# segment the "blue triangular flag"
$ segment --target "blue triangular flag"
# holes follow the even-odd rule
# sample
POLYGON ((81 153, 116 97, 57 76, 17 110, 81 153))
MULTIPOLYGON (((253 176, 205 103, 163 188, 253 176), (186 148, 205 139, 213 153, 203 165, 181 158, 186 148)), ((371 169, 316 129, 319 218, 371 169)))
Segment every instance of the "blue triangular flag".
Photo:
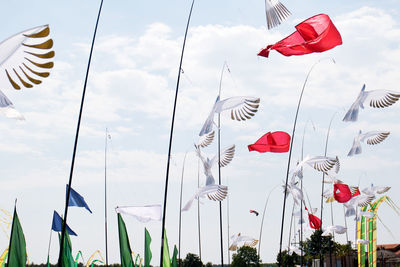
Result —
MULTIPOLYGON (((85 201, 83 197, 72 188, 71 187, 70 194, 69 205, 67 206, 72 206, 83 207, 87 209, 91 214, 92 212, 85 201)), ((68 194, 68 183, 66 186, 67 191, 66 191, 68 194)))
MULTIPOLYGON (((55 211, 54 210, 53 217, 52 226, 52 230, 56 232, 61 232, 62 230, 62 223, 63 221, 60 215, 55 211)), ((69 235, 72 235, 77 236, 77 234, 67 225, 66 224, 66 228, 67 230, 69 235)))

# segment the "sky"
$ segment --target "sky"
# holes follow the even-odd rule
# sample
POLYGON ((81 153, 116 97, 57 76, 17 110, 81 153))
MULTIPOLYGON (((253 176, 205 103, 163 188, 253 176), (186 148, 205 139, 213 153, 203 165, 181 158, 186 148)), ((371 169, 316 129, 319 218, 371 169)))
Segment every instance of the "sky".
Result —
MULTIPOLYGON (((274 262, 279 248, 279 239, 283 194, 280 186, 285 178, 288 154, 262 154, 248 151, 247 146, 269 131, 285 131, 291 133, 297 103, 306 74, 314 63, 323 58, 311 74, 304 94, 294 138, 292 166, 300 157, 303 134, 305 155, 316 156, 323 154, 329 122, 333 116, 328 145, 328 156, 339 156, 341 167, 338 177, 346 183, 364 188, 371 184, 392 186, 387 195, 399 205, 400 183, 397 176, 400 166, 397 149, 400 143, 399 103, 385 109, 364 108, 355 123, 342 122, 343 117, 365 83, 366 90, 385 89, 399 91, 400 25, 398 0, 376 1, 363 0, 347 1, 282 1, 293 14, 282 25, 268 32, 266 25, 263 1, 220 1, 216 2, 199 1, 195 3, 184 55, 174 131, 166 219, 167 236, 171 248, 178 242, 179 193, 183 159, 187 151, 184 175, 183 196, 184 204, 197 189, 198 162, 193 145, 218 93, 222 66, 226 61, 231 72, 224 72, 221 97, 252 96, 261 98, 260 108, 253 118, 245 122, 233 122, 227 114, 222 114, 221 139, 222 147, 236 144, 236 154, 231 164, 222 169, 222 180, 229 188, 229 229, 227 200, 223 200, 224 260, 228 261, 228 236, 238 233, 258 238, 262 218, 249 213, 250 208, 262 212, 268 194, 271 192, 264 223, 260 256, 263 262, 274 262), (286 58, 274 50, 268 58, 257 57, 258 51, 292 33, 296 24, 318 13, 328 14, 342 35, 343 44, 327 52, 286 58), (359 130, 386 130, 392 133, 383 143, 376 146, 363 145, 363 154, 350 158, 346 156, 359 130)), ((90 71, 80 133, 72 187, 84 196, 93 213, 74 207, 69 208, 68 224, 79 236, 72 237, 73 255, 81 250, 86 261, 97 249, 105 256, 104 233, 104 166, 105 128, 111 133, 107 156, 109 248, 109 262, 119 262, 119 253, 116 206, 162 204, 164 194, 165 174, 172 108, 184 31, 191 1, 105 1, 100 20, 90 71)), ((68 181, 78 114, 91 40, 100 1, 28 1, 4 1, 1 10, 1 40, 26 29, 49 23, 56 54, 52 73, 41 85, 19 91, 2 89, 27 120, 19 122, 0 115, 0 179, 1 209, 12 213, 16 198, 18 214, 25 234, 29 262, 42 263, 46 260, 51 235, 50 262, 57 262, 58 247, 56 234, 50 232, 53 210, 63 213, 65 197, 65 185, 68 181)), ((204 199, 201 208, 201 250, 203 262, 220 263, 218 203, 204 199)), ((124 215, 133 253, 143 255, 145 226, 152 236, 153 265, 159 265, 161 222, 142 223, 124 215)), ((399 215, 383 204, 379 210, 378 243, 398 243, 400 239, 399 215)), ((197 208, 182 213, 182 258, 189 252, 199 254, 197 230, 197 208)), ((304 184, 312 206, 320 207, 321 175, 310 168, 305 170, 304 184)), ((284 245, 288 244, 289 220, 293 203, 290 197, 287 202, 284 245)), ((336 203, 333 207, 334 223, 344 225, 342 206, 336 203)), ((3 231, 0 235, 0 251, 6 249, 10 229, 2 222, 3 231)), ((347 219, 349 240, 354 240, 354 220, 347 219)), ((203 151, 210 156, 218 151, 215 142, 203 151)), ((332 219, 327 208, 322 219, 327 223, 332 219)), ((345 235, 336 237, 336 241, 346 243, 345 235)), ((205 177, 200 168, 200 183, 205 184, 205 177)))

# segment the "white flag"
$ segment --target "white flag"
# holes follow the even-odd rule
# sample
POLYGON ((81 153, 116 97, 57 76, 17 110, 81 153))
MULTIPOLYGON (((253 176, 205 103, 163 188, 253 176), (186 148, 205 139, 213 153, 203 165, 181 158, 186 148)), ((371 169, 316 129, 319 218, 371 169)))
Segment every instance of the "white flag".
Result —
POLYGON ((135 217, 138 221, 145 223, 151 220, 160 221, 162 218, 162 214, 161 205, 157 204, 156 205, 136 206, 131 206, 117 207, 115 212, 125 214, 135 217))

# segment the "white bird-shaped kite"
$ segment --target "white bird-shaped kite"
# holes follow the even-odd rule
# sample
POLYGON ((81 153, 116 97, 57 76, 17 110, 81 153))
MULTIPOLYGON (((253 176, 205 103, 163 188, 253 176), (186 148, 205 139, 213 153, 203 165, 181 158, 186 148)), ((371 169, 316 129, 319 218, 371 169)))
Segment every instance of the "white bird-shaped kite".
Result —
MULTIPOLYGON (((206 185, 215 184, 215 180, 211 171, 212 168, 215 163, 218 162, 218 155, 216 155, 211 159, 203 155, 203 154, 198 146, 195 146, 198 157, 201 159, 202 163, 203 163, 204 173, 206 177, 206 185)), ((225 149, 221 154, 220 164, 222 168, 223 167, 227 166, 232 160, 234 156, 235 150, 235 145, 231 145, 231 146, 225 149)))
POLYGON ((221 201, 225 199, 228 193, 228 187, 224 185, 211 184, 203 187, 200 187, 192 197, 185 205, 182 209, 182 211, 187 211, 191 208, 192 204, 195 199, 203 198, 206 196, 211 200, 217 201, 221 201))
POLYGON ((389 136, 390 132, 386 131, 371 131, 364 133, 360 132, 362 131, 360 129, 359 133, 354 139, 352 147, 348 154, 348 156, 352 156, 356 154, 360 154, 362 152, 361 147, 361 141, 365 142, 369 145, 375 145, 380 143, 386 139, 389 136))
MULTIPOLYGON (((16 34, 1 42, 0 43, 0 90, 8 88, 19 90, 24 87, 29 88, 41 83, 41 79, 45 78, 49 76, 48 70, 52 68, 54 63, 49 60, 54 57, 55 53, 51 49, 53 45, 52 39, 48 38, 50 31, 48 25, 43 25, 26 30, 16 34)), ((12 102, 6 97, 4 93, 0 91, 0 109, 6 117, 24 120, 24 118, 14 107, 12 102)))
POLYGON ((343 119, 343 121, 357 121, 358 117, 359 110, 360 106, 364 110, 364 102, 368 103, 370 107, 377 108, 383 108, 388 107, 392 105, 399 100, 400 96, 400 92, 393 91, 387 90, 379 90, 365 91, 365 84, 364 84, 355 102, 353 103, 343 119))
POLYGON ((371 218, 375 217, 376 214, 373 212, 367 211, 363 211, 360 209, 358 209, 357 212, 355 219, 356 221, 360 221, 362 217, 371 218))
POLYGON ((391 187, 385 186, 376 186, 370 185, 372 186, 363 189, 362 191, 363 193, 368 195, 375 196, 377 194, 381 194, 385 193, 391 189, 391 187))
MULTIPOLYGON (((286 197, 288 197, 288 192, 291 194, 296 205, 299 205, 301 201, 305 200, 304 199, 302 190, 296 185, 298 183, 293 179, 294 177, 288 182, 287 187, 286 197)), ((282 186, 285 194, 285 182, 282 186)))
POLYGON ((203 148, 206 147, 211 144, 215 136, 215 131, 211 131, 211 132, 200 136, 197 142, 197 144, 195 144, 195 147, 199 147, 203 148))
POLYGON ((267 25, 268 29, 270 29, 281 24, 281 22, 291 15, 291 12, 278 0, 265 0, 266 15, 267 25))
POLYGON ((334 158, 330 157, 320 156, 313 157, 307 156, 302 161, 298 163, 295 169, 290 172, 298 176, 301 174, 302 167, 307 164, 316 170, 328 174, 331 170, 335 172, 337 174, 340 168, 340 163, 338 157, 334 158))
MULTIPOLYGON (((199 198, 207 196, 211 200, 217 201, 221 201, 225 199, 228 193, 228 187, 224 185, 219 185, 215 184, 215 180, 212 173, 211 169, 218 160, 218 155, 215 155, 211 160, 203 155, 200 149, 200 147, 195 145, 196 151, 198 156, 203 162, 204 173, 206 177, 206 184, 204 187, 200 187, 187 203, 185 205, 182 209, 182 211, 186 211, 190 209, 194 200, 199 198)), ((223 151, 221 155, 221 167, 224 167, 230 163, 234 156, 235 148, 234 144, 223 151)))
POLYGON ((346 208, 346 211, 345 216, 348 217, 356 215, 355 209, 357 206, 360 207, 364 207, 368 205, 375 197, 373 196, 365 195, 361 194, 363 195, 358 195, 353 197, 347 202, 343 204, 346 208))
POLYGON ((226 110, 230 110, 231 114, 231 120, 243 121, 250 118, 255 115, 257 111, 259 106, 260 98, 243 96, 235 97, 228 98, 224 100, 220 100, 220 97, 218 96, 212 109, 199 134, 199 136, 210 133, 212 131, 214 122, 214 117, 215 113, 220 113, 226 110))
POLYGON ((339 225, 334 225, 330 226, 327 226, 322 234, 322 236, 327 236, 335 234, 333 233, 340 234, 344 234, 347 230, 347 228, 339 225))
POLYGON ((238 234, 231 236, 231 244, 228 250, 235 251, 240 247, 243 246, 255 247, 258 242, 258 240, 248 236, 242 236, 241 233, 238 233, 238 234))

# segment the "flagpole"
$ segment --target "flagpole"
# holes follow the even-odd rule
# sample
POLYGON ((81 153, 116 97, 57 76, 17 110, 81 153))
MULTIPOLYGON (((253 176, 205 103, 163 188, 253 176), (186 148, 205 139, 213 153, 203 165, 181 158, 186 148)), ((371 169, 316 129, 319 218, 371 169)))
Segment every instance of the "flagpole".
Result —
POLYGON ((50 235, 48 248, 48 252, 47 259, 49 259, 50 248, 51 244, 52 232, 52 226, 50 230, 50 235))
POLYGON ((107 218, 107 152, 108 134, 108 130, 106 127, 105 134, 105 145, 104 164, 104 190, 105 196, 104 194, 105 204, 104 202, 105 208, 105 244, 106 256, 105 254, 106 262, 106 267, 108 267, 108 237, 107 218))
MULTIPOLYGON (((198 197, 197 201, 198 211, 197 215, 198 219, 198 229, 199 245, 199 255, 201 261, 201 236, 200 227, 201 229, 200 220, 200 202, 198 197)), ((197 184, 199 189, 200 187, 199 179, 200 175, 200 170, 199 172, 200 166, 200 159, 198 159, 198 171, 197 184)))
POLYGON ((258 246, 258 255, 260 258, 260 252, 262 236, 262 232, 264 220, 267 206, 270 196, 274 189, 275 189, 280 186, 278 184, 270 190, 267 196, 266 201, 264 207, 261 223, 260 230, 258 246))
MULTIPOLYGON (((219 216, 220 236, 220 243, 221 263, 221 267, 223 267, 224 266, 223 261, 223 240, 222 221, 222 201, 220 201, 219 204, 219 216)), ((220 186, 221 184, 221 173, 220 154, 221 149, 220 134, 220 113, 218 113, 218 181, 220 186)), ((219 87, 219 93, 218 95, 220 100, 221 93, 222 81, 224 71, 226 64, 226 62, 224 62, 223 67, 221 73, 219 87)))
MULTIPOLYGON (((322 230, 323 220, 323 197, 324 189, 325 175, 325 171, 322 176, 322 182, 321 197, 321 201, 320 205, 321 213, 320 212, 321 225, 320 229, 322 230)), ((325 145, 324 155, 326 158, 327 152, 328 144, 331 126, 333 120, 337 112, 335 112, 332 116, 330 121, 327 133, 325 145)), ((322 248, 321 251, 320 256, 320 260, 321 262, 323 257, 322 252, 322 248)), ((322 234, 320 237, 320 248, 322 245, 322 234)), ((329 241, 329 247, 331 253, 331 244, 329 241)), ((331 259, 331 254, 330 256, 330 261, 331 259)))
POLYGON ((182 67, 183 58, 184 52, 187 36, 189 26, 192 12, 195 0, 192 0, 192 2, 187 22, 184 37, 181 53, 180 61, 177 80, 175 94, 172 117, 170 132, 169 145, 167 161, 166 173, 165 184, 164 198, 163 211, 162 225, 161 234, 161 238, 160 267, 163 267, 163 248, 164 250, 165 226, 166 210, 167 198, 168 188, 169 172, 171 153, 172 145, 172 141, 174 125, 176 109, 178 95, 180 78, 182 67))
POLYGON ((14 221, 16 213, 16 207, 17 199, 15 199, 14 207, 14 211, 12 223, 10 235, 10 240, 8 250, 7 262, 9 263, 10 258, 9 258, 11 254, 11 250, 12 246, 11 245, 14 227, 14 221))
POLYGON ((185 162, 187 154, 187 151, 184 156, 183 162, 181 179, 180 194, 180 198, 179 215, 179 233, 178 250, 178 263, 179 267, 181 266, 180 256, 181 250, 181 223, 182 205, 182 198, 183 186, 184 170, 185 162))
MULTIPOLYGON (((228 242, 227 246, 228 250, 228 267, 231 264, 230 259, 229 241, 230 234, 229 227, 230 229, 229 216, 229 193, 227 196, 227 238, 228 242)), ((229 188, 228 178, 227 180, 227 185, 229 188)))
MULTIPOLYGON (((294 138, 297 121, 300 106, 305 87, 307 83, 307 81, 314 67, 319 63, 326 58, 323 58, 314 63, 310 69, 307 75, 302 88, 297 107, 294 121, 291 139, 291 141, 288 159, 285 184, 284 195, 282 211, 281 229, 280 232, 280 240, 279 257, 281 257, 282 247, 283 235, 283 231, 285 214, 286 200, 287 188, 289 173, 290 164, 291 160, 292 149, 294 138)), ((282 266, 281 263, 280 266, 282 266)))
POLYGON ((76 153, 80 127, 81 120, 83 108, 85 98, 87 82, 89 73, 91 60, 95 41, 97 30, 103 3, 103 0, 101 0, 97 18, 94 32, 90 52, 88 62, 85 79, 83 89, 79 114, 76 132, 74 145, 71 166, 69 180, 66 198, 66 203, 65 208, 64 219, 62 224, 62 228, 60 248, 58 263, 58 266, 61 267, 62 265, 61 263, 62 259, 64 239, 67 221, 68 209, 69 200, 70 192, 72 184, 72 180, 74 167, 76 153))

